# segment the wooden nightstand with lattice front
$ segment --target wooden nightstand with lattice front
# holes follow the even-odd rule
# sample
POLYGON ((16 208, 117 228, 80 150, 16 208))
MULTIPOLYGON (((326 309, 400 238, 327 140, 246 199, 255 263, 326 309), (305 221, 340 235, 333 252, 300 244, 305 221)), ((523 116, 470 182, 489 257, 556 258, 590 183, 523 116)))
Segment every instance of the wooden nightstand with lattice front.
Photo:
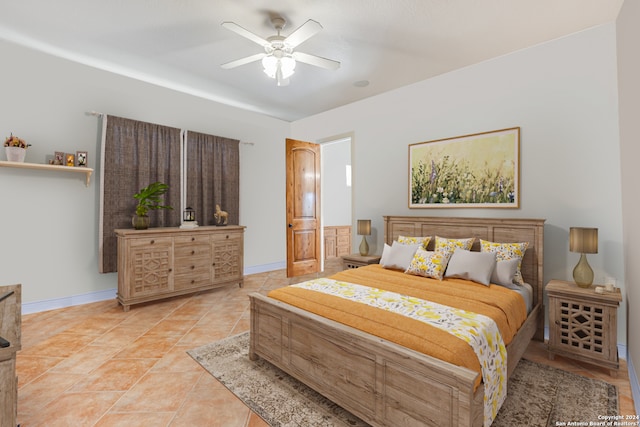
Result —
POLYGON ((359 254, 353 254, 349 255, 342 256, 343 268, 346 269, 350 269, 357 268, 371 264, 376 264, 380 262, 381 257, 378 255, 367 255, 363 256, 359 254))
POLYGON ((556 354, 610 368, 613 376, 619 367, 619 362, 617 350, 617 309, 622 299, 619 288, 612 292, 597 293, 594 286, 587 288, 580 288, 575 283, 557 280, 551 280, 546 287, 549 300, 549 343, 548 348, 551 359, 556 354))

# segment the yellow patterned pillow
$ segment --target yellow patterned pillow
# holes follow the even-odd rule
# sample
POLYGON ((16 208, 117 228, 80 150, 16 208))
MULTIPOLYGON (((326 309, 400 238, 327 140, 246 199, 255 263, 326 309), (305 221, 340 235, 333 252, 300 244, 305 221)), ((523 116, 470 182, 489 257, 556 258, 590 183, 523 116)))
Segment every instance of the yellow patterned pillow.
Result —
POLYGON ((450 256, 449 252, 427 251, 420 247, 419 247, 415 254, 411 263, 405 273, 427 277, 442 280, 450 256))
POLYGON ((514 283, 522 285, 524 282, 521 271, 521 264, 526 250, 529 244, 528 242, 514 243, 499 243, 487 241, 480 239, 481 247, 481 252, 492 252, 496 253, 496 260, 499 261, 518 259, 518 265, 513 280, 514 283))
POLYGON ((399 235, 397 239, 398 243, 403 244, 418 244, 422 243, 423 248, 426 250, 429 243, 431 239, 431 236, 423 237, 411 237, 407 236, 399 235))
POLYGON ((459 248, 465 250, 470 250, 474 242, 475 238, 455 239, 450 239, 436 236, 435 249, 437 251, 448 252, 450 256, 454 251, 454 250, 459 248))

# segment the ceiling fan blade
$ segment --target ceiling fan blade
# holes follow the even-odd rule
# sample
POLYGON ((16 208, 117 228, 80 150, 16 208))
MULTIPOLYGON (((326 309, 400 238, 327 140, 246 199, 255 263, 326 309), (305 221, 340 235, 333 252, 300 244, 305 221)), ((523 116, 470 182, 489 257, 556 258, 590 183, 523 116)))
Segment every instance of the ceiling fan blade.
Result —
POLYGON ((319 22, 310 19, 308 20, 287 37, 285 38, 284 42, 291 47, 294 48, 322 30, 323 28, 319 22))
POLYGON ((293 52, 292 57, 297 61, 311 65, 331 70, 337 70, 340 66, 340 62, 333 60, 301 52, 293 52))
POLYGON ((260 60, 266 56, 266 53, 259 53, 247 57, 221 64, 222 69, 229 69, 233 68, 253 62, 260 60))
POLYGON ((265 39, 245 29, 234 22, 226 22, 222 22, 222 26, 227 29, 236 33, 243 37, 244 37, 264 47, 271 44, 265 39))

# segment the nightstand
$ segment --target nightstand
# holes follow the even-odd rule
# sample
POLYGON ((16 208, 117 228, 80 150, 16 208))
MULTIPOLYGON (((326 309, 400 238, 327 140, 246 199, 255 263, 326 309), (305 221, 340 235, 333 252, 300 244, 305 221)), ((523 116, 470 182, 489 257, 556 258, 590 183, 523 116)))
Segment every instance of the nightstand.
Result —
POLYGON ((352 254, 348 255, 342 256, 343 266, 344 269, 349 269, 356 268, 364 266, 371 264, 376 264, 380 262, 381 257, 377 255, 369 255, 363 256, 359 254, 352 254))
POLYGON ((612 377, 616 374, 619 364, 617 349, 617 309, 622 299, 621 294, 617 287, 614 292, 595 293, 595 285, 588 288, 581 288, 572 282, 552 280, 546 286, 549 302, 549 342, 548 349, 551 359, 556 354, 610 368, 612 377))

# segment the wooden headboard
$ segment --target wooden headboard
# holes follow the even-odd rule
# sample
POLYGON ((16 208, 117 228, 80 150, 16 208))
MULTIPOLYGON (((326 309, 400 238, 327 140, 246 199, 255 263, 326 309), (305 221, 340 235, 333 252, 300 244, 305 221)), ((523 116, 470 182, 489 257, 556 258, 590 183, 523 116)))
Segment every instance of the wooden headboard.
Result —
MULTIPOLYGON (((480 239, 499 243, 528 242, 529 246, 525 254, 521 267, 524 280, 534 288, 534 296, 533 305, 542 304, 543 299, 543 263, 544 219, 487 218, 443 217, 384 216, 384 238, 386 243, 390 245, 399 235, 410 236, 438 236, 448 238, 476 238, 472 250, 480 251, 480 239)), ((435 238, 432 238, 428 249, 433 250, 435 238)))

